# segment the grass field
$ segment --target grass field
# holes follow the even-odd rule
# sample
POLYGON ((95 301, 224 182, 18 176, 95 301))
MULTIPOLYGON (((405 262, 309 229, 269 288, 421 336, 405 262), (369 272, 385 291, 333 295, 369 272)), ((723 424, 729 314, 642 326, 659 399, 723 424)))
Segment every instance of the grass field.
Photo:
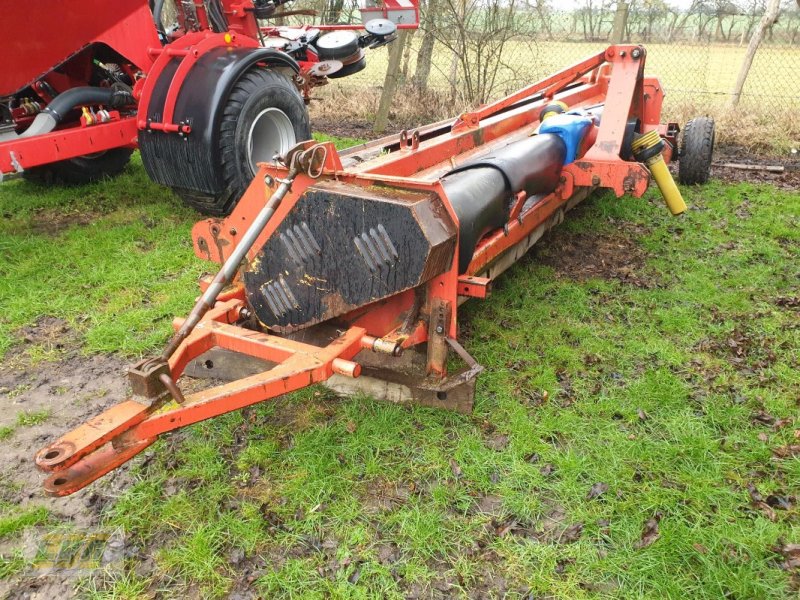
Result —
MULTIPOLYGON (((800 587, 796 558, 800 535, 797 500, 800 483, 800 423, 795 422, 800 394, 799 261, 800 194, 766 185, 715 183, 683 191, 691 209, 682 219, 671 218, 652 190, 643 201, 595 196, 499 281, 491 300, 462 308, 463 344, 487 369, 479 380, 475 413, 468 416, 335 397, 323 389, 313 389, 190 428, 158 443, 129 469, 107 479, 69 505, 22 488, 31 462, 5 469, 0 478, 0 590, 12 596, 43 588, 42 556, 26 554, 25 541, 55 532, 84 534, 86 514, 97 514, 92 530, 123 532, 126 552, 116 563, 67 580, 85 598, 212 597, 320 598, 535 597, 578 598, 788 598, 800 587)), ((0 339, 7 369, 34 376, 76 359, 118 352, 125 360, 157 348, 169 334, 171 317, 187 313, 196 294, 194 279, 205 267, 192 254, 188 231, 198 216, 146 179, 138 159, 120 180, 71 190, 46 190, 21 181, 0 186, 0 339), (60 326, 44 336, 39 331, 55 321, 60 326)), ((0 396, 9 429, 0 438, 4 454, 38 440, 52 416, 26 408, 26 382, 0 396)), ((68 407, 71 392, 56 390, 68 407)))

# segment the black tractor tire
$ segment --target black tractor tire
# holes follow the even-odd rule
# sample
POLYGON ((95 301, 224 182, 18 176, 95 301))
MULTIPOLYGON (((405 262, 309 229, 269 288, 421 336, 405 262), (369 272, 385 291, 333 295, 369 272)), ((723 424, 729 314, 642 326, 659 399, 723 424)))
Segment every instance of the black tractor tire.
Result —
POLYGON ((297 143, 311 139, 309 117, 304 101, 294 84, 284 75, 275 71, 256 67, 246 72, 236 83, 226 101, 220 125, 220 133, 216 159, 222 168, 221 195, 211 196, 186 190, 175 190, 187 204, 204 214, 212 216, 225 216, 229 214, 252 181, 257 170, 252 162, 270 162, 275 154, 285 152, 297 143), (269 139, 279 140, 284 147, 258 148, 258 157, 250 144, 256 122, 266 118, 265 125, 268 129, 274 118, 277 124, 269 139), (266 112, 274 116, 265 118, 266 112))
POLYGON ((678 174, 680 183, 688 185, 702 184, 707 182, 709 178, 715 139, 715 124, 712 117, 696 117, 688 122, 682 131, 679 155, 679 165, 678 174))
POLYGON ((79 185, 112 178, 120 174, 128 164, 134 150, 127 148, 115 148, 106 151, 31 168, 24 171, 23 177, 28 180, 48 185, 52 184, 79 185))

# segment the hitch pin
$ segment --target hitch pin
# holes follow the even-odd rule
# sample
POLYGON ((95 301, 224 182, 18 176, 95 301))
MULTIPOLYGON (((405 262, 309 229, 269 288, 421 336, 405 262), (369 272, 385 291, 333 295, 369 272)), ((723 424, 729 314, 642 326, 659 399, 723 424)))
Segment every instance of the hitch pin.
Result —
POLYGON ((403 352, 402 344, 398 341, 381 338, 377 338, 369 335, 364 335, 361 341, 361 347, 370 350, 374 352, 388 354, 394 356, 400 356, 403 352))

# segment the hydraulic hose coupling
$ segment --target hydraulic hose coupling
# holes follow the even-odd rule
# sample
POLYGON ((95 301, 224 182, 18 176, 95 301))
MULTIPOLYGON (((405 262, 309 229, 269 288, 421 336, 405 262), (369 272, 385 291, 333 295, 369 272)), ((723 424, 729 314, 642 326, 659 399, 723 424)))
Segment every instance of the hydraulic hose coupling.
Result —
POLYGON ((686 211, 687 207, 678 188, 675 183, 664 161, 662 154, 665 143, 660 136, 657 131, 653 130, 633 140, 632 149, 635 159, 647 166, 656 182, 669 209, 673 215, 678 215, 686 211))

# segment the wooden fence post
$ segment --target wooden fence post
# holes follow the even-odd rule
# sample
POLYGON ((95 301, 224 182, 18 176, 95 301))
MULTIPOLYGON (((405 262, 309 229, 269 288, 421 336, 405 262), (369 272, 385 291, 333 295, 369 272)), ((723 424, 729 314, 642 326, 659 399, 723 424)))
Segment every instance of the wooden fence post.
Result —
POLYGON ((399 30, 398 38, 389 48, 389 56, 388 65, 378 109, 375 120, 374 127, 374 132, 379 134, 384 132, 388 124, 388 116, 395 93, 400 72, 400 65, 407 36, 408 30, 399 30))

